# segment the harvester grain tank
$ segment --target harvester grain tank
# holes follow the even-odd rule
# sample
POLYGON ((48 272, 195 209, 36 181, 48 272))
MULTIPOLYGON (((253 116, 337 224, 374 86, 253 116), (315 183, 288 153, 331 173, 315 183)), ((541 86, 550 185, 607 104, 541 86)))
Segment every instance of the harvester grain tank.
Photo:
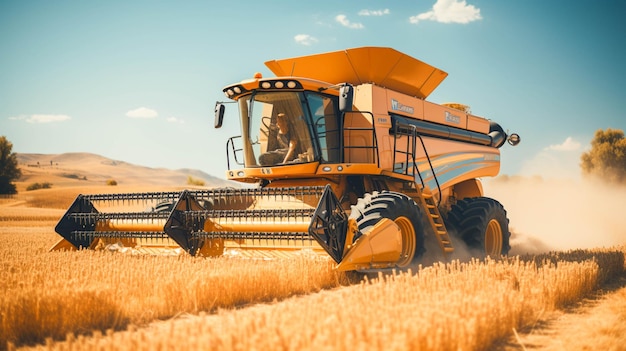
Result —
MULTIPOLYGON (((226 86, 223 90, 227 98, 238 105, 241 135, 228 138, 226 178, 253 186, 177 192, 80 195, 57 225, 56 230, 63 238, 54 248, 94 248, 119 245, 141 251, 183 250, 192 255, 213 256, 275 257, 313 251, 333 257, 339 270, 360 270, 407 266, 421 258, 428 240, 438 243, 441 254, 450 255, 458 244, 464 244, 480 256, 505 254, 510 250, 508 222, 505 209, 498 201, 484 196, 479 178, 498 175, 500 165, 500 147, 507 142, 515 146, 521 140, 517 134, 508 134, 497 123, 472 114, 466 105, 456 103, 436 104, 425 99, 448 75, 443 71, 390 48, 362 47, 307 56, 267 61, 266 65, 276 76, 267 78, 257 73, 253 78, 226 86)), ((215 110, 215 128, 222 127, 226 105, 218 101, 215 110)))

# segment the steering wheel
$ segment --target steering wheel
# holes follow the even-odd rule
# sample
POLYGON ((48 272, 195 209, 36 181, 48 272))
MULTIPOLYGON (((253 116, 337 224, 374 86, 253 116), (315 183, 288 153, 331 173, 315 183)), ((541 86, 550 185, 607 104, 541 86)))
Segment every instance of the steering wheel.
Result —
POLYGON ((269 130, 272 124, 271 121, 271 117, 264 116, 261 120, 263 125, 269 130), (269 120, 269 124, 268 122, 269 120))

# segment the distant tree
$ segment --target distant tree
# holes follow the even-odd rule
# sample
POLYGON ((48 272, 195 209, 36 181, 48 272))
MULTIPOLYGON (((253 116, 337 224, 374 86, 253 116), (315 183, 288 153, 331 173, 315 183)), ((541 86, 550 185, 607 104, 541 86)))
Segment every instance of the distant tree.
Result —
POLYGON ((41 189, 48 189, 52 187, 52 184, 48 182, 43 182, 45 183, 34 183, 27 186, 26 190, 29 191, 41 189))
POLYGON ((204 181, 200 179, 196 179, 189 175, 188 174, 187 183, 188 185, 203 186, 205 185, 205 183, 204 181))
POLYGON ((582 154, 581 159, 581 167, 584 175, 596 176, 607 181, 626 184, 626 140, 624 137, 624 131, 616 129, 610 129, 605 130, 597 130, 591 143, 591 151, 582 154))
POLYGON ((17 193, 15 185, 11 183, 22 175, 18 165, 16 154, 12 153, 12 148, 13 146, 11 142, 7 140, 5 136, 0 136, 0 194, 13 194, 17 193))

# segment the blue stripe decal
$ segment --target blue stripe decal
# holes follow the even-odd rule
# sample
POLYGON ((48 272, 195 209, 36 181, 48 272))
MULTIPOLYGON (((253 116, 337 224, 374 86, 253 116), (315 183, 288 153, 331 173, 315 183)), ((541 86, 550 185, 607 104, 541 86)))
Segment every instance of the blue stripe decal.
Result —
MULTIPOLYGON (((461 152, 438 156, 430 159, 432 163, 444 163, 434 168, 440 186, 464 174, 483 168, 492 167, 499 162, 500 156, 496 154, 484 154, 480 156, 453 162, 445 162, 445 159, 456 157, 460 155, 467 154, 461 152)), ((427 161, 422 161, 418 163, 418 168, 427 168, 419 173, 426 184, 432 191, 437 191, 437 184, 427 161)), ((421 184, 420 178, 416 174, 415 179, 416 183, 421 184)), ((396 169, 401 169, 403 164, 395 164, 396 169)), ((410 162, 409 167, 414 166, 410 162)))

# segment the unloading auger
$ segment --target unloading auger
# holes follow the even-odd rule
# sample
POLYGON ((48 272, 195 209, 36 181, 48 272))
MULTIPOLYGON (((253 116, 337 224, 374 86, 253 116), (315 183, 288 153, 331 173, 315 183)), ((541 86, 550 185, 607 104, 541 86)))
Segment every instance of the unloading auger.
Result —
MULTIPOLYGON (((311 251, 332 257, 340 271, 407 266, 421 259, 428 241, 437 243, 443 255, 453 254, 456 244, 462 243, 478 256, 506 254, 510 249, 508 222, 505 209, 498 201, 484 196, 479 178, 498 175, 500 164, 500 147, 507 142, 514 146, 521 140, 517 134, 507 134, 499 124, 472 114, 468 106, 456 103, 437 104, 424 100, 448 74, 443 71, 390 48, 364 47, 340 51, 265 62, 277 77, 265 78, 260 74, 222 89, 226 96, 239 104, 241 134, 227 140, 228 179, 250 184, 255 187, 146 193, 79 195, 55 229, 64 238, 52 249, 104 248, 121 247, 143 252, 183 251, 196 256, 234 255, 248 257, 278 257, 311 251)), ((215 112, 215 128, 221 128, 225 115, 225 104, 217 102, 215 112)))

